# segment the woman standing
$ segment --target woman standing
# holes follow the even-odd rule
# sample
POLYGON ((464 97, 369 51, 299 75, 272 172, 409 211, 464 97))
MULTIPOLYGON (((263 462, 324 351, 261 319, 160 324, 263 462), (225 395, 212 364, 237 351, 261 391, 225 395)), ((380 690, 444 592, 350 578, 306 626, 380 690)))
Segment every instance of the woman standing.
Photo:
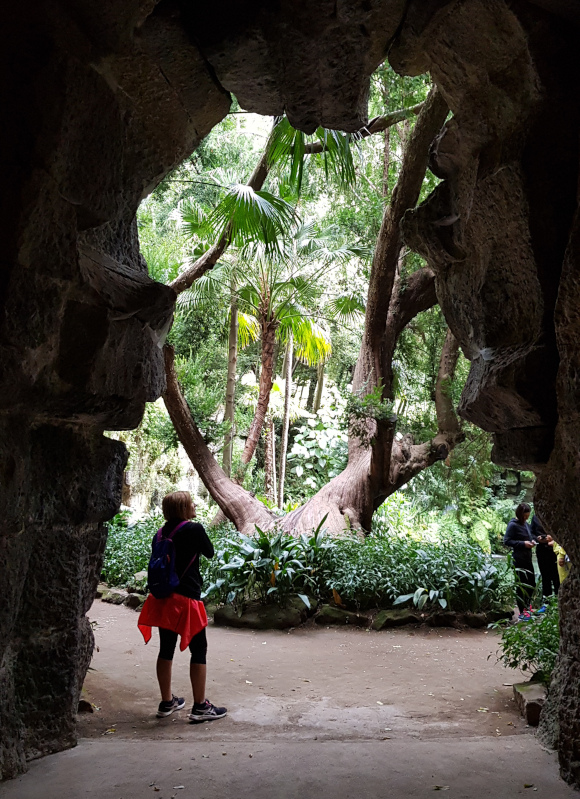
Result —
POLYGON ((531 607, 530 602, 536 584, 532 558, 532 551, 535 545, 529 524, 527 523, 531 510, 530 505, 526 503, 520 503, 516 509, 515 516, 508 524, 504 538, 503 544, 512 549, 517 582, 517 603, 519 611, 519 621, 527 621, 531 619, 530 611, 531 607))
POLYGON ((558 594, 560 584, 560 580, 558 572, 557 559, 554 549, 554 542, 552 537, 546 533, 540 520, 536 512, 530 525, 533 538, 536 542, 536 554, 542 582, 542 592, 544 597, 547 597, 558 594))
POLYGON ((199 559, 201 555, 211 559, 214 555, 214 547, 201 524, 190 521, 195 518, 195 507, 188 492, 175 492, 164 497, 162 507, 166 522, 153 539, 152 546, 159 540, 171 539, 174 547, 175 572, 180 582, 166 598, 156 598, 150 593, 140 615, 138 624, 146 643, 151 639, 151 627, 159 627, 160 647, 156 671, 162 699, 157 710, 157 717, 165 717, 184 707, 186 699, 173 695, 171 686, 172 664, 177 638, 181 636, 180 650, 190 647, 190 676, 194 702, 189 718, 192 723, 208 721, 224 717, 228 710, 223 707, 217 707, 205 698, 206 682, 206 661, 207 643, 206 634, 207 618, 201 596, 202 580, 199 568, 199 559))

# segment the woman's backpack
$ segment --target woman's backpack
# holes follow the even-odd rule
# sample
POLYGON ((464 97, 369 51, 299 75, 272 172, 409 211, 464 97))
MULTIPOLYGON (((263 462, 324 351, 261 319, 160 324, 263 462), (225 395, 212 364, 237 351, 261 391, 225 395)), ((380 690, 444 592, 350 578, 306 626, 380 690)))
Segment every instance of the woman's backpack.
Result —
MULTIPOLYGON (((185 520, 178 525, 168 536, 163 536, 163 527, 158 530, 152 544, 152 552, 148 567, 148 588, 152 595, 157 599, 167 598, 173 593, 180 583, 180 578, 177 574, 175 566, 175 547, 172 539, 175 533, 189 521, 185 520)), ((195 559, 195 555, 186 570, 195 559)))

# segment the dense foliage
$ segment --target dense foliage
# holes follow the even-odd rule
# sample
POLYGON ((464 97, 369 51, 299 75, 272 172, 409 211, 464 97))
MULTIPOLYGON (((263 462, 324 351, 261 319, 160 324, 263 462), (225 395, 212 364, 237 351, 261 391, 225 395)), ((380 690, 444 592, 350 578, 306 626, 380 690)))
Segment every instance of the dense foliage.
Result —
MULTIPOLYGON (((228 524, 209 530, 216 550, 216 557, 210 561, 202 558, 200 565, 207 595, 212 601, 233 603, 239 606, 251 600, 284 604, 291 595, 301 595, 306 605, 338 597, 346 606, 363 609, 415 602, 420 609, 445 608, 460 611, 487 611, 503 609, 513 601, 513 581, 511 572, 503 562, 494 561, 472 542, 461 536, 432 540, 432 531, 427 528, 424 537, 407 532, 391 533, 384 517, 375 532, 363 539, 353 535, 338 539, 328 537, 320 527, 309 536, 294 537, 276 530, 265 532, 257 530, 254 537, 241 536, 228 524)), ((134 573, 146 568, 153 536, 163 520, 154 515, 128 526, 126 512, 121 512, 109 525, 109 538, 102 573, 103 579, 112 584, 132 583, 134 573)))
POLYGON ((545 613, 534 615, 530 621, 514 625, 501 624, 494 625, 501 630, 501 640, 497 659, 506 666, 541 678, 544 682, 549 683, 551 674, 554 668, 559 647, 559 614, 557 597, 551 597, 546 602, 546 609, 545 613))
POLYGON ((164 522, 163 517, 157 514, 148 516, 129 524, 130 512, 122 511, 107 523, 108 531, 108 539, 101 573, 101 577, 108 585, 123 586, 134 583, 134 574, 147 569, 154 534, 164 522))
MULTIPOLYGON (((152 277, 168 284, 212 245, 229 224, 229 246, 215 267, 180 295, 168 341, 175 347, 177 376, 195 422, 218 460, 231 432, 234 448, 228 467, 247 489, 279 513, 302 504, 343 470, 347 458, 349 426, 359 419, 361 441, 369 419, 396 418, 396 435, 428 440, 437 431, 434 397, 446 324, 438 306, 419 314, 402 332, 393 359, 394 398, 383 402, 380 388, 367 396, 352 394, 352 381, 362 335, 371 256, 383 214, 400 172, 402 156, 416 117, 407 110, 424 101, 430 86, 426 77, 400 78, 385 64, 372 76, 369 117, 403 111, 399 124, 365 138, 320 130, 308 138, 285 120, 262 119, 235 106, 199 147, 143 202, 138 217, 140 245, 152 277), (275 343, 269 357, 274 381, 266 414, 273 441, 262 436, 248 467, 239 465, 258 399, 258 388, 265 366, 263 336, 269 324, 276 326, 275 343), (262 190, 254 193, 246 184, 268 141, 272 141, 270 172, 262 190), (274 463, 280 475, 282 432, 286 421, 290 425, 282 508, 276 509, 274 463), (226 388, 229 367, 235 378, 234 414, 227 415, 226 388), (231 322, 238 316, 237 351, 234 358, 228 344, 231 322), (293 340, 292 381, 286 381, 288 345, 293 340), (326 142, 324 152, 306 155, 306 144, 326 142), (288 409, 283 397, 290 383, 288 409)), ((519 498, 492 464, 490 435, 463 422, 464 439, 446 459, 423 471, 375 512, 372 534, 364 540, 352 537, 330 542, 320 531, 296 540, 270 531, 245 540, 225 526, 212 531, 219 557, 201 565, 214 596, 239 603, 251 598, 282 601, 292 592, 324 600, 333 591, 354 608, 409 602, 421 608, 486 609, 502 606, 512 590, 510 574, 488 554, 504 552, 500 541, 519 498)), ((163 404, 150 404, 138 430, 115 435, 128 443, 131 508, 143 513, 158 508, 163 494, 180 487, 203 492, 188 465, 163 404)), ((111 524, 102 577, 109 583, 124 584, 147 565, 151 537, 161 522, 155 515, 130 524, 122 513, 111 524)), ((457 406, 470 366, 461 355, 454 378, 446 388, 457 406)), ((424 263, 418 255, 403 249, 398 266, 403 284, 424 263)), ((420 195, 424 199, 439 181, 428 171, 420 195)))

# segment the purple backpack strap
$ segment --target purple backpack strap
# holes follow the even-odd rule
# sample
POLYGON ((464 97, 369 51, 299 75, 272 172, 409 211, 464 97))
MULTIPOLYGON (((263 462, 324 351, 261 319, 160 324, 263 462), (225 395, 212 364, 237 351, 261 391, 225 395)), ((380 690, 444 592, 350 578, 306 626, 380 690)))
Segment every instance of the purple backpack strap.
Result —
MULTIPOLYGON (((176 532, 182 527, 190 521, 188 520, 184 520, 173 529, 172 532, 165 536, 167 539, 171 540, 176 532)), ((163 527, 157 531, 157 541, 160 541, 163 537, 163 527)))
MULTIPOLYGON (((191 520, 185 520, 178 524, 174 529, 167 537, 168 539, 172 539, 175 533, 182 527, 191 520)), ((193 557, 188 565, 182 574, 179 579, 182 579, 193 563, 197 556, 197 552, 193 557)), ((160 528, 157 533, 157 537, 158 541, 162 539, 162 532, 163 528, 160 528)))

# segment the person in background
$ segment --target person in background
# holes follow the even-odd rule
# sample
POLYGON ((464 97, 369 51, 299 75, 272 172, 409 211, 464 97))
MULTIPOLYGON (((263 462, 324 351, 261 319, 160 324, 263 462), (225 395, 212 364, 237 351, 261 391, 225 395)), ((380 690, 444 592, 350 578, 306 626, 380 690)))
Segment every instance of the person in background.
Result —
POLYGON ((552 537, 545 532, 541 520, 536 512, 530 523, 532 536, 536 542, 536 554, 542 582, 542 591, 544 598, 557 594, 560 586, 560 579, 558 571, 557 557, 554 548, 554 541, 552 537))
POLYGON ((560 583, 564 581, 568 575, 570 570, 570 560, 564 549, 554 541, 553 549, 557 559, 557 565, 560 583))
POLYGON ((531 621, 531 598, 536 584, 532 558, 532 552, 535 544, 528 521, 532 509, 528 503, 521 503, 516 507, 515 516, 508 524, 504 537, 503 544, 513 550, 513 558, 517 581, 516 595, 519 612, 518 621, 531 621))

